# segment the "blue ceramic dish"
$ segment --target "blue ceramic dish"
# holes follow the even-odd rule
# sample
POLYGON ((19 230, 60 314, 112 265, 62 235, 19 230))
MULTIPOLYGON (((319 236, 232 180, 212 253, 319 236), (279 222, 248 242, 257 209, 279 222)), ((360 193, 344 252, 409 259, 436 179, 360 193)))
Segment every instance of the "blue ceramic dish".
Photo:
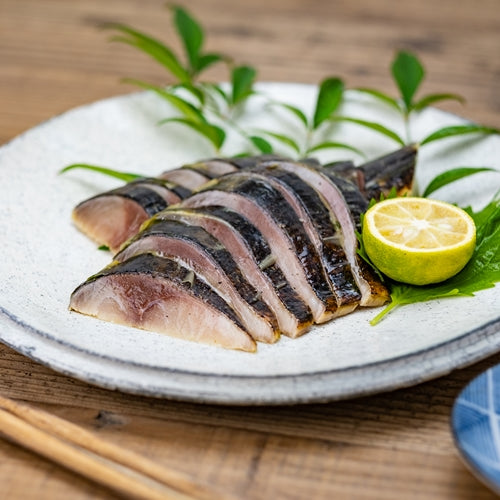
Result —
POLYGON ((455 442, 466 464, 478 478, 500 495, 500 365, 497 365, 478 376, 466 386, 457 399, 453 407, 451 423, 455 442))

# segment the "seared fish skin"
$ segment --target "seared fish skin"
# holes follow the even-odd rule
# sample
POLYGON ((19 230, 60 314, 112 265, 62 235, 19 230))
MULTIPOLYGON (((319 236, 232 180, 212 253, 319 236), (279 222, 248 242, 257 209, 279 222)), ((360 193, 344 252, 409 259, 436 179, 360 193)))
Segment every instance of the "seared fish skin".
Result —
POLYGON ((292 206, 319 254, 337 304, 336 316, 347 314, 356 308, 360 301, 361 295, 354 279, 349 262, 342 247, 342 235, 338 224, 333 223, 327 207, 315 189, 294 173, 284 170, 278 166, 257 167, 254 171, 268 179, 282 194, 292 206))
POLYGON ((233 309, 248 332, 257 340, 264 342, 275 342, 279 337, 279 331, 275 316, 268 307, 261 299, 260 293, 252 286, 241 272, 231 254, 220 242, 201 227, 189 225, 180 221, 154 218, 115 256, 115 260, 123 262, 137 254, 150 253, 172 259, 191 269, 217 292, 233 309))
POLYGON ((183 202, 180 206, 197 207, 219 205, 227 206, 245 217, 262 232, 273 250, 272 251, 283 272, 296 291, 311 309, 315 322, 320 323, 331 319, 337 307, 335 298, 329 286, 317 252, 305 231, 302 224, 295 215, 293 209, 280 193, 267 182, 255 177, 251 172, 242 171, 236 174, 229 174, 205 186, 183 202))
POLYGON ((76 227, 91 239, 101 245, 108 246, 114 254, 123 243, 137 232, 144 221, 167 206, 177 203, 189 196, 193 190, 198 188, 212 179, 228 173, 253 166, 261 162, 277 157, 273 155, 259 155, 245 158, 215 158, 201 161, 163 172, 156 178, 139 178, 113 190, 101 193, 79 203, 73 211, 72 218, 76 227))
POLYGON ((358 212, 362 207, 366 207, 368 203, 366 199, 360 192, 358 187, 345 179, 336 176, 327 169, 316 169, 302 163, 283 161, 277 163, 282 169, 295 174, 316 190, 322 198, 329 211, 332 224, 338 224, 341 230, 342 238, 342 246, 350 266, 357 286, 361 294, 360 306, 376 306, 384 304, 388 299, 389 294, 385 286, 368 271, 365 266, 361 265, 360 259, 357 253, 358 244, 356 236, 357 225, 356 218, 352 211, 358 212), (378 282, 376 287, 374 282, 378 282))
POLYGON ((192 271, 174 261, 149 254, 141 254, 121 263, 114 263, 88 279, 73 292, 69 306, 71 310, 112 322, 165 334, 183 339, 252 352, 256 350, 256 343, 245 330, 231 308, 211 288, 196 277, 192 271))
POLYGON ((169 205, 177 203, 191 194, 190 190, 166 180, 151 178, 142 178, 133 181, 123 186, 95 196, 82 202, 75 207, 72 214, 73 221, 77 228, 96 242, 109 247, 113 252, 117 250, 123 242, 136 233, 143 222, 169 205))
POLYGON ((381 196, 388 196, 394 187, 399 196, 411 191, 413 182, 418 150, 418 145, 412 144, 400 149, 390 154, 378 158, 364 164, 359 167, 364 173, 364 193, 368 200, 373 199, 380 200, 381 196))
POLYGON ((254 351, 258 342, 274 343, 282 333, 294 339, 306 332, 313 323, 322 323, 360 307, 381 305, 389 299, 389 291, 357 254, 361 215, 367 210, 370 199, 386 196, 394 187, 399 195, 411 189, 417 151, 415 146, 408 146, 360 166, 345 161, 321 167, 314 159, 297 162, 272 155, 244 158, 207 160, 166 172, 157 179, 140 179, 117 190, 93 197, 87 207, 92 217, 111 204, 121 216, 106 220, 111 229, 122 228, 111 248, 119 250, 111 264, 79 286, 71 296, 70 309, 109 321, 227 348, 254 351), (135 232, 126 236, 122 226, 134 226, 135 232))
POLYGON ((238 266, 247 279, 261 294, 261 298, 265 301, 276 316, 281 333, 290 337, 295 338, 308 331, 313 321, 311 311, 300 298, 288 281, 277 263, 267 242, 261 232, 244 217, 225 207, 217 206, 210 206, 201 208, 172 207, 157 214, 156 219, 179 220, 187 224, 200 226, 219 240, 231 253, 238 266))

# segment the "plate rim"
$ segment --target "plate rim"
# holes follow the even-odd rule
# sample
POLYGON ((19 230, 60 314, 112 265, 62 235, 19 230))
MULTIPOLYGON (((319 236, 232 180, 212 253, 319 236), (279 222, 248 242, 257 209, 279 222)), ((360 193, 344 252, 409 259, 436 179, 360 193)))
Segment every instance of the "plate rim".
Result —
MULTIPOLYGON (((321 403, 367 396, 413 386, 450 373, 454 370, 468 366, 500 351, 500 343, 495 351, 491 351, 492 340, 500 338, 500 317, 458 337, 433 346, 387 360, 333 370, 309 373, 265 376, 194 373, 184 370, 134 364, 118 359, 85 350, 50 336, 29 325, 20 325, 12 316, 7 319, 26 332, 26 326, 39 336, 37 347, 54 344, 63 349, 65 353, 78 357, 85 356, 107 362, 104 368, 132 368, 131 379, 137 374, 164 373, 189 381, 195 378, 195 383, 181 390, 173 390, 172 385, 164 384, 155 387, 136 384, 131 380, 121 380, 118 384, 112 376, 87 372, 63 363, 58 363, 36 355, 37 348, 17 346, 3 339, 3 343, 31 359, 58 372, 107 389, 117 389, 125 393, 192 402, 228 405, 280 405, 321 403), (260 393, 254 386, 266 383, 276 383, 278 389, 285 383, 299 389, 293 393, 286 392, 260 393), (382 384, 373 377, 371 385, 358 384, 366 371, 392 374, 382 384), (433 354, 434 370, 423 373, 416 368, 429 353, 433 354), (302 387, 311 381, 321 381, 322 390, 309 393, 302 387), (218 383, 229 379, 238 386, 223 394, 218 383), (326 383, 340 379, 343 383, 332 391, 326 383), (447 354, 451 351, 463 354, 459 361, 447 354), (240 392, 243 388, 251 389, 251 393, 240 392), (476 347, 470 350, 471 345, 476 347)), ((0 315, 5 316, 7 312, 0 305, 0 315)))

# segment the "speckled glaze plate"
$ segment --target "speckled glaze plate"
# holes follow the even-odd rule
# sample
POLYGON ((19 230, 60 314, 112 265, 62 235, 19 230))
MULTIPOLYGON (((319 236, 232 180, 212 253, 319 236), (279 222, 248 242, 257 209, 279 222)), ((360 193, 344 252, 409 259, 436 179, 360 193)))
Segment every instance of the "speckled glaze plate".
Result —
POLYGON ((500 495, 500 364, 489 369, 478 376, 467 385, 456 400, 453 408, 451 423, 455 443, 464 462, 476 477, 500 495))
MULTIPOLYGON (((67 311, 70 293, 82 281, 109 263, 110 258, 73 227, 70 216, 74 204, 92 195, 119 185, 115 180, 84 171, 73 171, 61 176, 57 172, 69 163, 84 162, 150 175, 214 154, 206 142, 186 129, 175 125, 157 126, 159 120, 173 114, 167 103, 148 93, 138 93, 105 100, 74 109, 28 131, 0 149, 0 235, 3 253, 0 262, 0 339, 12 348, 58 371, 100 386, 152 396, 229 404, 284 404, 335 400, 409 386, 439 376, 500 351, 500 286, 486 290, 470 298, 458 298, 418 304, 396 310, 374 328, 368 324, 377 311, 362 310, 317 328, 296 341, 284 338, 274 345, 260 345, 256 354, 229 351, 111 324, 67 311)), ((416 183, 422 187, 439 172, 458 166, 492 166, 500 170, 500 141, 497 136, 456 140, 450 139, 423 147, 419 155, 416 183)), ((500 185, 498 175, 484 172, 436 193, 441 199, 480 207, 488 202, 500 185)), ((352 124, 336 125, 336 139, 353 144, 373 158, 397 148, 391 140, 352 124)), ((397 114, 372 100, 351 94, 342 113, 384 122, 393 129, 405 129, 397 114)), ((247 126, 258 126, 300 134, 300 126, 290 114, 274 114, 258 98, 247 112, 247 126)), ((316 87, 295 84, 261 83, 261 91, 310 112, 315 98, 316 87)), ((440 127, 463 122, 460 118, 431 108, 415 116, 410 129, 415 141, 440 127)), ((235 136, 225 154, 230 155, 242 150, 235 136)), ((335 155, 319 157, 323 161, 350 157, 344 151, 338 150, 335 155)))

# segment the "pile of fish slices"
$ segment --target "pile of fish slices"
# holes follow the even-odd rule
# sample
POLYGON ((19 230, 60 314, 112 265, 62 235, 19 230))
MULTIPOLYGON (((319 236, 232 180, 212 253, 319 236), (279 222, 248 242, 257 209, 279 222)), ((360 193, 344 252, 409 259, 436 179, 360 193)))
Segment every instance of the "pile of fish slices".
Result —
POLYGON ((411 190, 417 153, 416 147, 411 145, 359 166, 349 161, 321 165, 314 160, 295 161, 272 155, 241 158, 211 159, 164 172, 159 177, 139 179, 117 189, 100 194, 82 202, 72 211, 75 225, 96 242, 109 246, 114 254, 112 263, 77 287, 70 299, 70 310, 115 323, 166 334, 187 340, 254 352, 258 342, 274 343, 283 335, 293 338, 303 335, 315 324, 321 324, 352 312, 359 307, 381 306, 389 299, 388 290, 368 266, 358 257, 356 231, 360 230, 360 219, 372 198, 378 199, 392 190, 401 195, 411 190))

